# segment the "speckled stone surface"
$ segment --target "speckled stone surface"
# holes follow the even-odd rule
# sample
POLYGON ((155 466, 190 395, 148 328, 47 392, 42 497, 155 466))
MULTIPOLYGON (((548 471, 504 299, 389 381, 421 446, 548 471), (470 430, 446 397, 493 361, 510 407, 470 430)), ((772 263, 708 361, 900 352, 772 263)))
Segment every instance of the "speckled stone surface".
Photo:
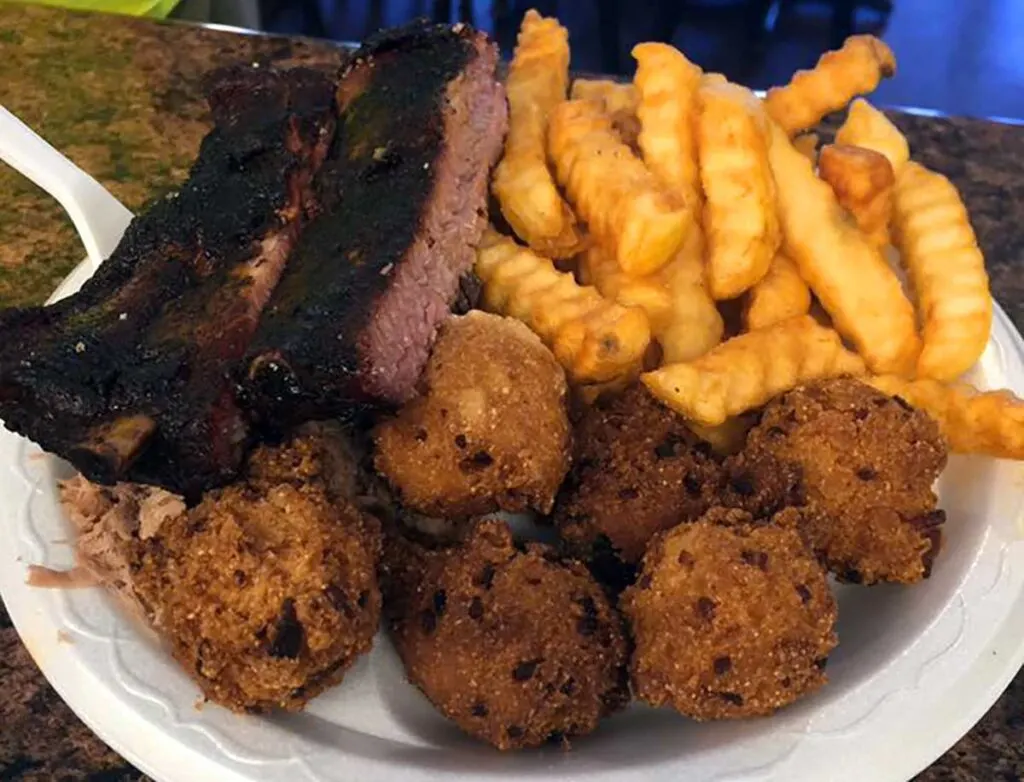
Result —
MULTIPOLYGON (((119 17, 68 13, 47 8, 0 3, 0 103, 40 133, 45 139, 105 185, 134 212, 183 181, 209 126, 201 90, 202 75, 215 67, 242 62, 262 62, 284 66, 301 64, 336 69, 342 58, 339 48, 296 40, 232 34, 181 24, 162 24, 119 17)), ((41 302, 84 255, 71 224, 56 202, 8 167, 0 168, 0 306, 41 302)))
MULTIPOLYGON (((329 46, 293 40, 244 36, 195 28, 0 4, 0 103, 15 112, 136 211, 183 180, 208 124, 198 85, 203 73, 219 65, 238 62, 315 65, 333 70, 341 60, 339 51, 329 46)), ((988 261, 994 294, 1018 327, 1024 326, 1024 128, 967 120, 951 120, 894 114, 918 160, 950 176, 964 195, 988 261)), ((16 634, 4 609, 0 609, 0 780, 85 780, 110 782, 148 779, 109 749, 78 721, 40 674, 16 634)), ((58 204, 6 167, 0 169, 0 307, 41 302, 84 254, 58 204)), ((977 727, 931 768, 918 777, 919 782, 1007 782, 1024 780, 1024 676, 1020 676, 977 727)))

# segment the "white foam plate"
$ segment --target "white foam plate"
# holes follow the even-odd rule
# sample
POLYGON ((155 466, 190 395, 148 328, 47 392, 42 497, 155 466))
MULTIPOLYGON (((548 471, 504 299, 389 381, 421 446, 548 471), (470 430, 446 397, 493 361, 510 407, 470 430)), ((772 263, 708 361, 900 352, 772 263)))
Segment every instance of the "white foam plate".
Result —
MULTIPOLYGON (((167 782, 210 780, 413 782, 499 778, 511 780, 747 782, 770 779, 796 782, 905 781, 936 759, 970 728, 998 698, 1024 661, 1023 465, 984 458, 953 457, 939 484, 942 508, 947 509, 946 544, 930 580, 914 587, 838 588, 840 645, 829 664, 830 685, 770 719, 697 725, 672 713, 635 705, 565 753, 555 748, 503 755, 465 737, 404 680, 400 664, 384 635, 338 687, 313 701, 305 713, 264 718, 237 716, 210 704, 197 709, 198 690, 163 650, 122 615, 114 600, 101 589, 63 591, 32 588, 24 583, 29 563, 62 569, 71 566, 70 527, 59 506, 55 483, 69 468, 25 440, 0 428, 0 593, 29 652, 54 687, 86 724, 123 756, 154 778, 167 782)), ((1024 389, 1024 343, 1003 311, 997 309, 991 341, 971 379, 981 387, 1024 389)), ((90 272, 84 263, 58 288, 55 298, 76 291, 90 272)))

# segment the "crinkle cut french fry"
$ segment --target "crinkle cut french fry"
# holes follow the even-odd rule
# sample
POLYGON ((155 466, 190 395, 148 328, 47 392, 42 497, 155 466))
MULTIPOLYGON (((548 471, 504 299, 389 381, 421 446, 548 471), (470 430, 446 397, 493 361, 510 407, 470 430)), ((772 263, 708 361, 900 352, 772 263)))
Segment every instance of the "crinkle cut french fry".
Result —
POLYGON ((685 242, 684 246, 674 259, 656 275, 663 283, 672 303, 670 315, 663 329, 655 333, 661 346, 665 362, 671 363, 690 361, 703 355, 721 342, 725 328, 723 319, 707 288, 702 249, 702 233, 698 230, 693 230, 685 242))
POLYGON ((859 356, 847 350, 836 332, 820 327, 810 316, 799 316, 764 329, 746 333, 728 340, 694 362, 667 365, 641 376, 642 380, 655 396, 690 421, 705 426, 719 426, 732 417, 761 406, 777 395, 806 382, 845 375, 862 375, 865 370, 864 362, 859 356))
POLYGON ((892 165, 885 155, 870 149, 846 145, 834 144, 823 147, 818 158, 818 175, 831 186, 840 205, 849 212, 863 233, 875 248, 883 249, 890 244, 889 223, 892 215, 895 178, 892 165))
POLYGON ((773 260, 766 276, 747 293, 747 298, 744 304, 743 319, 745 327, 749 330, 764 328, 796 316, 807 314, 811 306, 811 295, 809 289, 792 260, 780 252, 773 260))
POLYGON ((604 110, 609 116, 615 129, 626 144, 631 147, 636 146, 640 130, 640 126, 637 111, 639 100, 638 92, 633 84, 609 80, 575 79, 572 84, 569 97, 574 100, 594 100, 601 104, 604 110))
POLYGON ((598 103, 587 101, 569 101, 562 104, 553 112, 549 132, 549 152, 554 162, 559 183, 563 185, 570 199, 599 241, 613 251, 622 271, 639 276, 652 273, 665 264, 679 248, 691 224, 681 199, 662 190, 649 170, 620 139, 598 103))
POLYGON ((613 380, 621 375, 635 373, 650 342, 650 330, 645 314, 638 308, 626 308, 602 298, 599 303, 583 316, 566 322, 559 330, 552 349, 556 357, 564 366, 569 367, 573 377, 582 381, 603 382, 613 380))
POLYGON ((626 82, 620 82, 608 79, 590 79, 578 78, 573 81, 570 94, 570 98, 574 100, 593 100, 602 104, 604 109, 611 115, 619 111, 624 111, 635 114, 638 106, 639 96, 635 86, 626 82))
POLYGON ((570 274, 557 271, 551 261, 518 244, 510 238, 488 229, 478 247, 475 270, 483 285, 482 303, 487 310, 517 318, 534 330, 551 349, 572 378, 578 382, 604 383, 637 370, 650 341, 650 327, 641 309, 624 307, 604 299, 595 288, 579 286, 570 274))
POLYGON ((673 46, 662 43, 640 43, 631 51, 638 64, 634 80, 640 98, 637 113, 641 127, 638 142, 645 162, 666 189, 681 194, 687 203, 699 204, 701 187, 697 157, 696 116, 702 71, 673 46))
POLYGON ((798 71, 786 86, 769 89, 765 99, 767 112, 789 136, 814 127, 828 114, 844 107, 855 97, 873 91, 883 78, 894 76, 896 69, 895 55, 882 40, 870 35, 857 35, 849 37, 841 48, 824 54, 813 69, 798 71))
POLYGON ((970 368, 982 354, 989 339, 993 314, 993 304, 983 258, 966 209, 955 186, 945 177, 913 161, 905 165, 897 181, 893 225, 896 245, 916 298, 922 324, 923 346, 917 365, 917 376, 949 381, 957 378, 970 368))
POLYGON ((873 150, 886 156, 897 176, 910 158, 909 144, 900 130, 879 110, 863 99, 856 99, 851 105, 844 123, 836 133, 835 140, 836 144, 844 144, 873 150))
POLYGON ((707 72, 702 75, 701 84, 702 87, 707 86, 724 85, 729 83, 728 79, 721 73, 717 72, 707 72))
POLYGON ((728 456, 737 453, 743 449, 748 433, 757 422, 757 414, 751 414, 728 419, 720 425, 711 427, 689 422, 687 424, 688 428, 699 438, 710 444, 714 452, 721 456, 728 456))
POLYGON ((1020 460, 1024 459, 1024 401, 1007 390, 984 392, 965 384, 948 385, 932 379, 907 380, 893 376, 873 376, 865 380, 882 392, 900 398, 931 416, 937 423, 951 450, 958 453, 988 455, 993 457, 1020 460))
POLYGON ((567 30, 552 18, 544 18, 531 9, 524 17, 506 83, 509 106, 509 127, 503 156, 494 173, 492 187, 504 217, 520 237, 531 246, 554 257, 569 257, 578 250, 580 239, 575 217, 559 193, 547 165, 546 136, 550 112, 565 99, 568 82, 569 47, 567 30))
MULTIPOLYGON (((608 253, 598 246, 592 246, 580 258, 580 281, 595 286, 606 297, 626 306, 637 306, 647 314, 652 333, 659 342, 664 360, 668 362, 689 361, 705 353, 719 343, 724 329, 721 316, 706 289, 703 278, 703 262, 699 254, 681 252, 656 274, 641 279, 623 273, 608 253)), ((694 231, 690 238, 699 238, 699 232, 694 231)))
POLYGON ((729 299, 737 297, 764 277, 781 240, 775 201, 775 186, 767 152, 766 120, 760 102, 748 89, 728 83, 703 84, 699 91, 699 114, 697 122, 698 154, 704 198, 702 222, 707 250, 707 274, 710 293, 714 299, 729 299))
POLYGON ((818 148, 820 139, 817 133, 801 133, 793 139, 793 145, 799 152, 813 162, 816 162, 818 155, 818 148))
POLYGON ((672 302, 671 312, 663 327, 654 330, 667 362, 689 361, 705 353, 721 341, 724 327, 705 280, 703 231, 696 224, 702 217, 703 190, 698 162, 698 112, 700 108, 699 91, 704 82, 702 71, 673 47, 659 43, 642 43, 632 49, 638 64, 635 81, 640 97, 638 112, 642 127, 639 142, 646 164, 655 174, 664 188, 679 195, 693 216, 694 224, 675 257, 655 275, 669 294, 672 302))
POLYGON ((768 150, 776 182, 778 210, 784 239, 783 250, 796 264, 803 278, 832 318, 837 330, 851 341, 875 373, 907 374, 913 371, 920 349, 913 306, 904 294, 899 280, 882 255, 846 217, 829 185, 817 177, 810 162, 795 149, 778 126, 771 122, 773 140, 768 150))
POLYGON ((573 384, 571 390, 574 401, 586 406, 592 406, 606 400, 613 399, 620 395, 628 388, 637 382, 641 367, 637 366, 635 370, 609 381, 599 383, 573 384))
POLYGON ((646 313, 653 333, 657 335, 667 324, 672 315, 672 300, 668 291, 657 279, 634 277, 623 272, 608 251, 600 245, 593 244, 580 255, 579 267, 580 281, 587 285, 593 285, 605 297, 627 307, 636 306, 646 313))

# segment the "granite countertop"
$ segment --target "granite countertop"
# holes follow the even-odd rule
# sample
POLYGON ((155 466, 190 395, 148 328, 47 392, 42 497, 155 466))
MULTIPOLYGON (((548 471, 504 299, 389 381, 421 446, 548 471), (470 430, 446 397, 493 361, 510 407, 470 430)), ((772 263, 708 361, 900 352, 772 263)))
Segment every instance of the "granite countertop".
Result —
MULTIPOLYGON (((254 62, 336 68, 341 53, 330 45, 298 40, 244 35, 180 25, 69 13, 45 8, 0 4, 0 101, 101 182, 134 211, 181 183, 209 124, 200 90, 201 77, 210 69, 227 63, 254 62)), ((948 175, 963 192, 988 261, 994 294, 1019 328, 1024 327, 1024 128, 976 120, 935 118, 896 113, 893 117, 908 136, 916 159, 948 175)), ((83 726, 47 683, 18 639, 6 611, 0 608, 0 779, 6 780, 146 780, 83 726)), ((8 168, 0 166, 0 307, 41 302, 84 255, 71 225, 56 202, 8 168)), ((922 782, 946 780, 995 782, 1024 780, 1024 678, 1022 674, 975 729, 918 779, 922 782)))

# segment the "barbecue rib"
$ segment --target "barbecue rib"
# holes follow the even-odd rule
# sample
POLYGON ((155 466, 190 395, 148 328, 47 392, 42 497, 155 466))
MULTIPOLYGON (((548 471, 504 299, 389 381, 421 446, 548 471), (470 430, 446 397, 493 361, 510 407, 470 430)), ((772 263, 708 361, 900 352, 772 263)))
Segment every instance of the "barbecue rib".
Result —
POLYGON ((437 329, 455 299, 460 276, 472 267, 473 248, 484 226, 488 173, 500 154, 507 114, 503 90, 495 77, 497 51, 483 35, 461 25, 451 28, 424 25, 384 34, 368 42, 344 71, 336 97, 342 117, 334 149, 319 178, 323 213, 304 234, 260 323, 242 380, 246 398, 265 421, 280 422, 343 414, 365 401, 405 402, 412 395, 437 329))
POLYGON ((119 247, 79 293, 52 306, 0 312, 0 417, 6 426, 70 461, 94 482, 132 481, 155 484, 191 497, 233 478, 254 438, 252 423, 276 430, 303 420, 342 415, 357 406, 401 401, 411 396, 437 328, 459 291, 459 278, 472 264, 471 248, 482 228, 487 174, 500 151, 505 123, 504 95, 495 78, 496 49, 470 28, 417 24, 367 42, 336 82, 314 71, 240 68, 218 74, 207 91, 216 126, 203 143, 186 185, 133 221, 119 247))
POLYGON ((188 181, 180 191, 133 220, 117 249, 79 293, 52 306, 0 313, 0 415, 7 426, 72 462, 92 481, 127 479, 150 482, 188 495, 234 476, 247 444, 249 426, 235 402, 225 362, 238 359, 247 347, 261 311, 276 284, 313 199, 312 177, 328 153, 336 122, 332 79, 312 71, 268 72, 240 69, 222 73, 208 95, 217 125, 204 140, 188 181))

